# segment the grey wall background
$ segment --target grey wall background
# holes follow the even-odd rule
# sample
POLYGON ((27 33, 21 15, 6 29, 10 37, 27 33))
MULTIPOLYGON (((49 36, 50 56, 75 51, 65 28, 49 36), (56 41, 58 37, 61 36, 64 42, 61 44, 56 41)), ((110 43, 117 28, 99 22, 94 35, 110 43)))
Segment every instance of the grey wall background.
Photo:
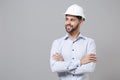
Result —
POLYGON ((95 39, 97 47, 97 51, 98 61, 95 71, 91 76, 91 80, 120 80, 120 74, 119 70, 120 66, 120 57, 119 59, 120 53, 119 54, 120 46, 120 38, 119 34, 120 34, 119 30, 120 24, 120 12, 119 7, 120 0, 51 0, 0 0, 0 80, 52 80, 56 80, 58 79, 56 75, 57 74, 52 73, 50 69, 49 62, 49 58, 51 45, 53 40, 60 37, 64 36, 65 32, 64 27, 64 16, 63 14, 69 5, 76 3, 82 6, 85 10, 85 14, 87 18, 87 19, 83 26, 81 30, 82 34, 95 39))

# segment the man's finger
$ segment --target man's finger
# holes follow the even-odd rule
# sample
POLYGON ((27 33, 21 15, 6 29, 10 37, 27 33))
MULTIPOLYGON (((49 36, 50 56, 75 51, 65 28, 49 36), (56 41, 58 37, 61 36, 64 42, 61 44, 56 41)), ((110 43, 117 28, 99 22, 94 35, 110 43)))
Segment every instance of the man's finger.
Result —
POLYGON ((91 58, 88 60, 98 60, 95 58, 91 58))
POLYGON ((96 56, 96 54, 89 54, 89 56, 96 56))
POLYGON ((96 56, 88 56, 88 58, 96 58, 96 56))
POLYGON ((94 62, 98 61, 97 60, 96 58, 90 58, 89 61, 94 62))
POLYGON ((87 57, 91 58, 92 57, 96 57, 96 55, 90 55, 87 57))

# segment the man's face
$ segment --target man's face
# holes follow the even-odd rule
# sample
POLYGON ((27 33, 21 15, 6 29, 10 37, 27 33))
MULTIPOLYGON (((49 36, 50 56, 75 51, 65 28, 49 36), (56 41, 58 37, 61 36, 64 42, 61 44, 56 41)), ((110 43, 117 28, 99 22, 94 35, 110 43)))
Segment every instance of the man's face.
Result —
POLYGON ((80 20, 76 17, 71 15, 66 15, 65 24, 65 28, 68 33, 72 33, 77 30, 79 29, 80 20))

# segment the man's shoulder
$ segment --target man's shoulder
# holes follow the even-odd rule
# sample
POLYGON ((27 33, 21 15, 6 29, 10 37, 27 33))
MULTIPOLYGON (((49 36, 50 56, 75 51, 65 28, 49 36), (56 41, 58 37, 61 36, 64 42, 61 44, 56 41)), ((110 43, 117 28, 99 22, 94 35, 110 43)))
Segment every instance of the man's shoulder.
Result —
POLYGON ((84 37, 85 39, 85 43, 87 43, 87 46, 91 46, 92 45, 93 47, 93 44, 95 48, 96 44, 96 43, 94 39, 90 37, 84 37))
POLYGON ((90 41, 94 41, 94 39, 90 37, 84 36, 85 40, 90 41))
POLYGON ((56 42, 56 41, 59 42, 63 41, 65 38, 65 36, 58 38, 53 41, 56 42))
POLYGON ((65 40, 65 36, 58 38, 53 41, 53 43, 60 43, 64 41, 65 40))

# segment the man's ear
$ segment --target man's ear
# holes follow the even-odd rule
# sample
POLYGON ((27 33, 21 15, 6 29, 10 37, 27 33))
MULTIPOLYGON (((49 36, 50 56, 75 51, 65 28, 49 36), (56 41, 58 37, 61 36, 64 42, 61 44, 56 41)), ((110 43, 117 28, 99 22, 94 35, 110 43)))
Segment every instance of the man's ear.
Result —
POLYGON ((80 27, 82 25, 84 21, 82 20, 80 20, 80 27))

